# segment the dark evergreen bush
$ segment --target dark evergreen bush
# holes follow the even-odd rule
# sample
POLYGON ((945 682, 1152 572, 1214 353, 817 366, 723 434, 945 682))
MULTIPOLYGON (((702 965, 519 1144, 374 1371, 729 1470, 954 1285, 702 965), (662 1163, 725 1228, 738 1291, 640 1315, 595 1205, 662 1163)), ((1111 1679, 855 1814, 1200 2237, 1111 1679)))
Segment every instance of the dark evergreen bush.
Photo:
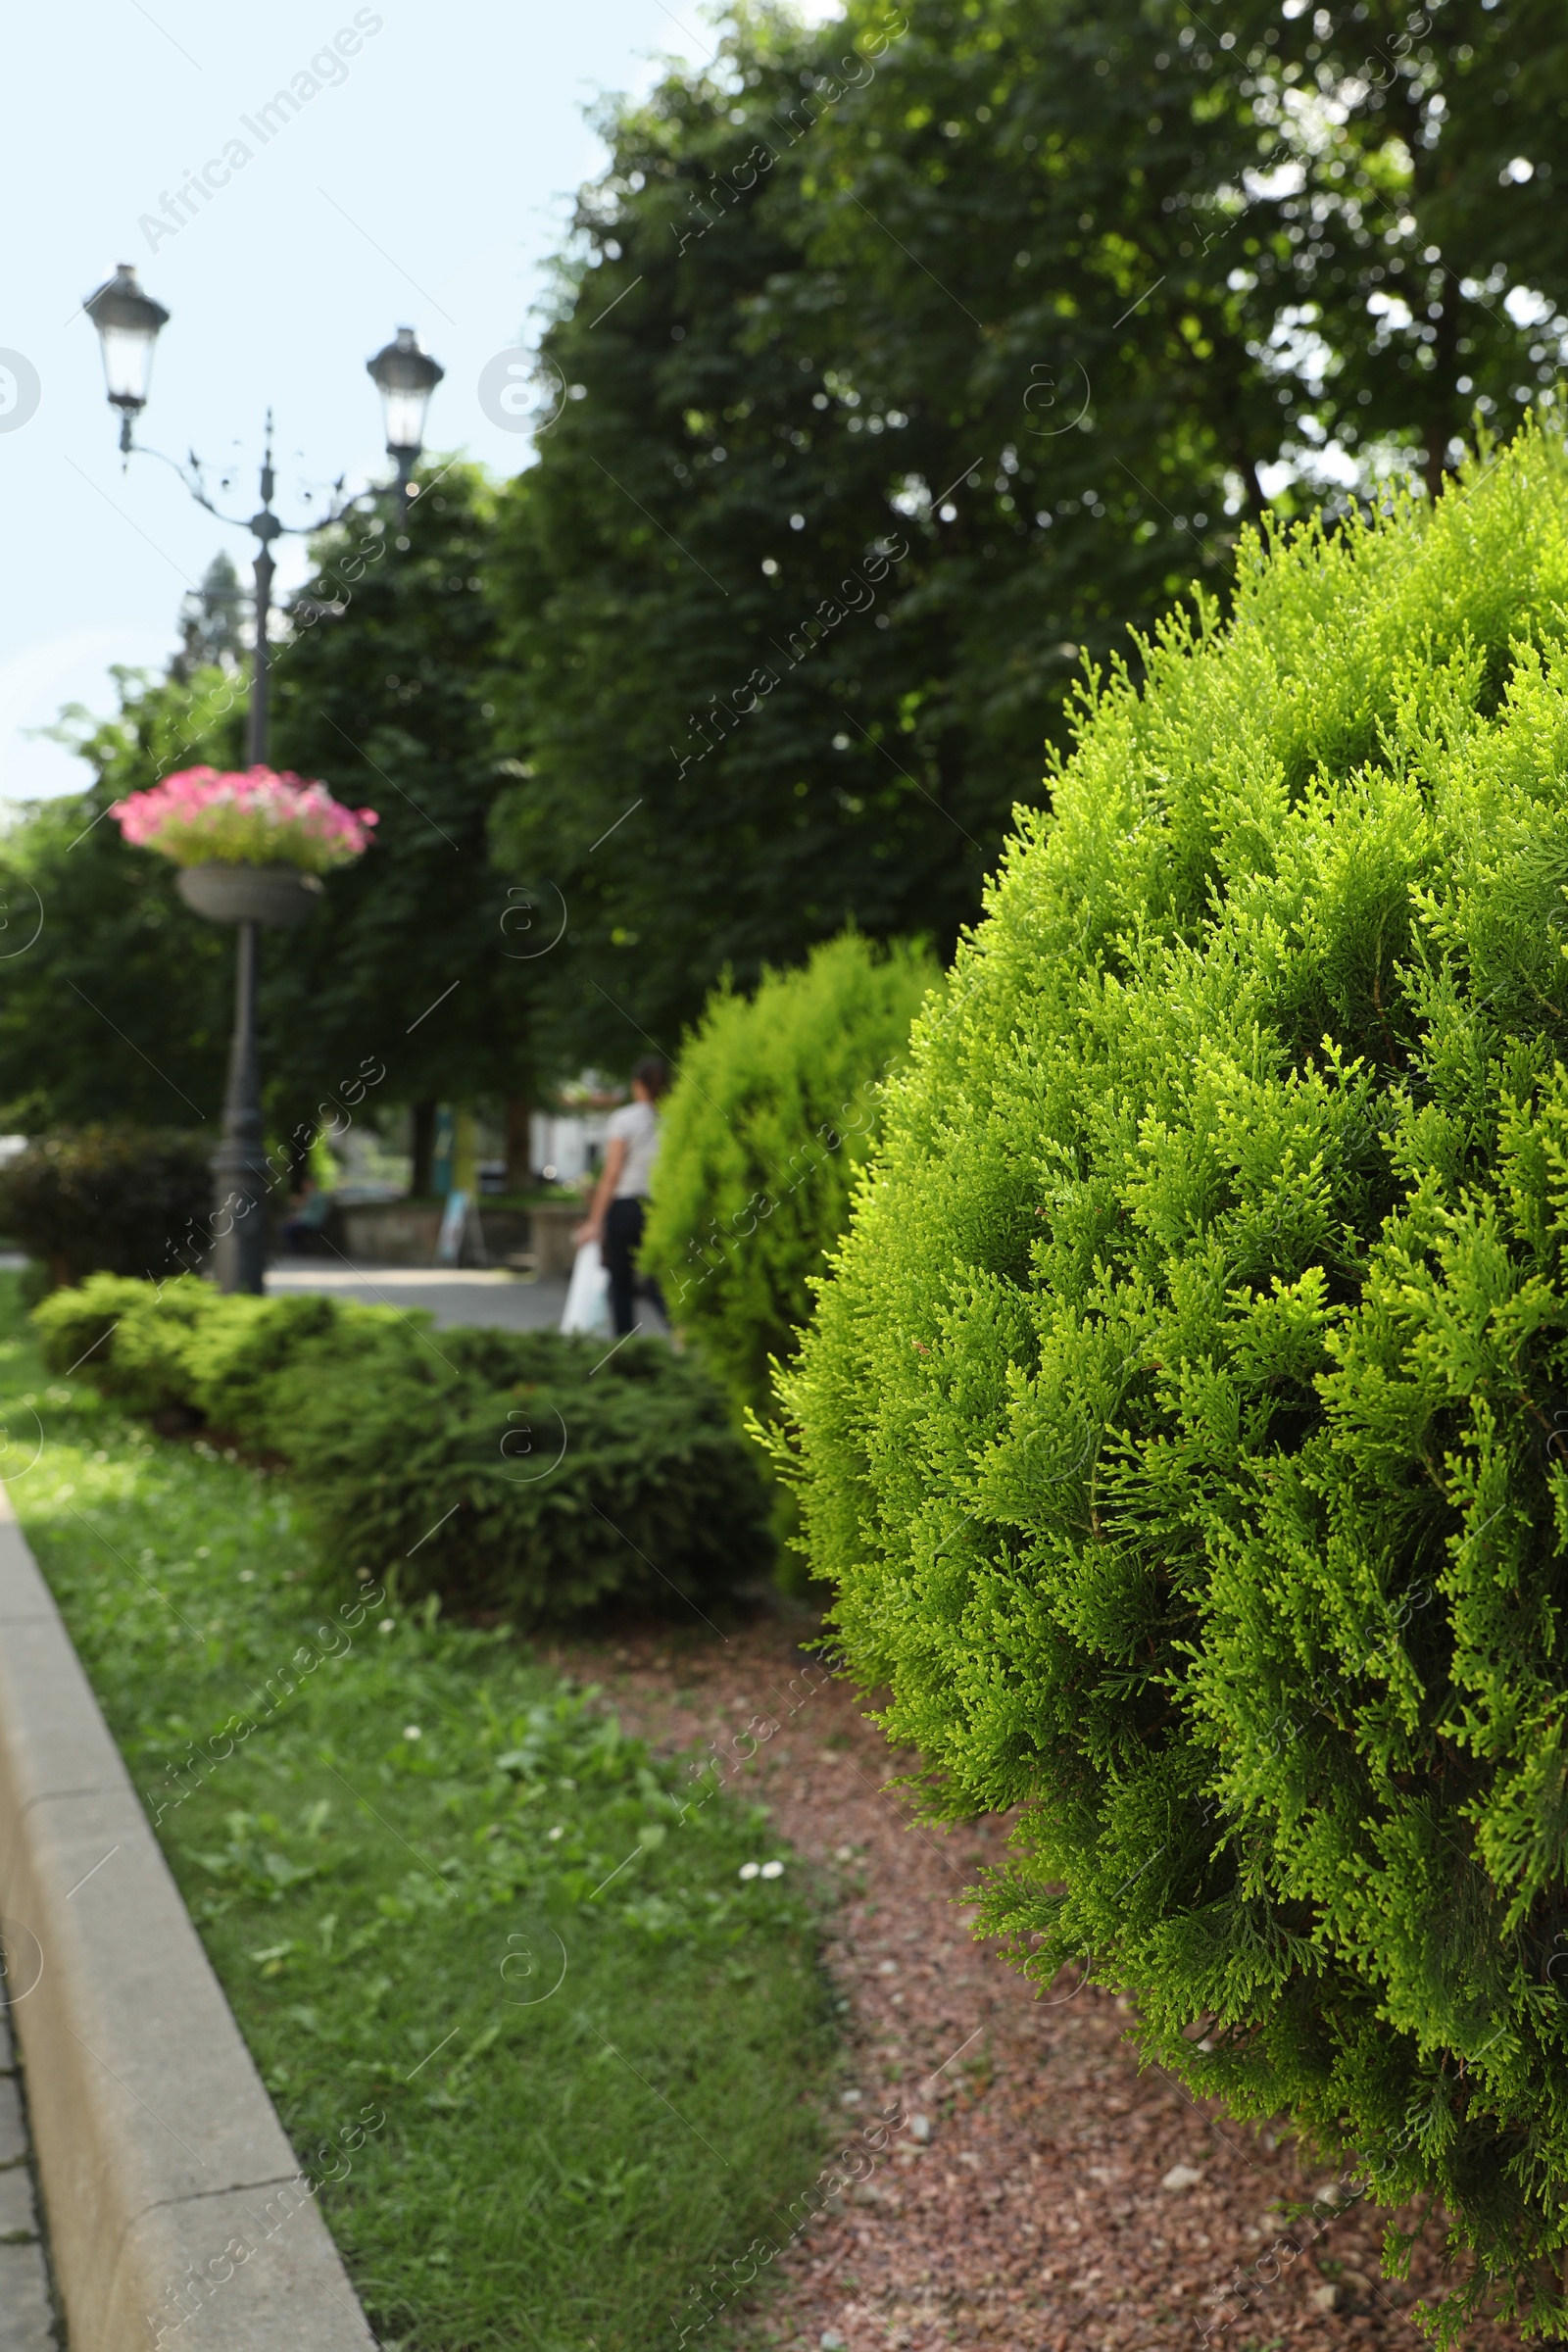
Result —
POLYGON ((210 1242, 208 1215, 214 1192, 207 1146, 192 1136, 122 1126, 92 1126, 39 1138, 0 1171, 0 1230, 46 1269, 51 1284, 75 1283, 97 1269, 124 1275, 170 1276, 197 1259, 210 1242))
POLYGON ((785 1401, 810 1558, 836 1585, 840 1637, 862 1677, 891 1687, 888 1732, 923 1749, 936 1812, 1022 1807, 1015 1854, 985 1911, 1042 1981, 1087 1953, 1097 1979, 1137 1992, 1143 2044, 1194 2088, 1348 2149, 1386 2203, 1436 2192, 1476 2258, 1437 2325, 1449 2344, 1482 2305, 1560 2328, 1568 2193, 1568 464, 1554 432, 1530 430, 1440 502, 1244 550, 1232 619, 1170 620, 1150 652, 1147 686, 1098 681, 1049 816, 1025 813, 947 997, 925 1014, 785 1401))
POLYGON ((767 1404, 770 1357, 788 1358, 810 1312, 809 1280, 845 1228, 855 1174, 876 1132, 881 1078, 906 1055, 913 1013, 940 973, 931 956, 906 944, 882 951, 852 932, 816 948, 804 967, 766 975, 751 997, 715 990, 696 1034, 688 1039, 666 1105, 644 1258, 661 1282, 671 1314, 740 1411, 767 1404))
POLYGON ((608 1356, 601 1345, 546 1332, 428 1329, 427 1320, 319 1298, 227 1298, 189 1279, 158 1291, 141 1283, 100 1277, 46 1299, 35 1312, 51 1369, 73 1365, 134 1412, 177 1413, 284 1462, 334 1571, 392 1575, 405 1597, 430 1592, 461 1608, 503 1613, 519 1626, 569 1618, 613 1597, 679 1612, 757 1577, 772 1560, 764 1485, 719 1396, 698 1367, 652 1340, 631 1341, 608 1356))

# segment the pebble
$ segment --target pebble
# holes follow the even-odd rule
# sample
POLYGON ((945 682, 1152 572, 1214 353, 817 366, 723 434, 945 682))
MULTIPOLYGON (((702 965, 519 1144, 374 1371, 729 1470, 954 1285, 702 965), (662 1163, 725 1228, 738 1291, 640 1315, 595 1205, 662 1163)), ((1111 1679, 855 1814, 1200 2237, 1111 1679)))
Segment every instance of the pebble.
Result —
POLYGON ((1179 2163, 1170 2168, 1162 2178, 1160 2185, 1163 2190, 1171 2192, 1185 2191, 1202 2182, 1203 2176, 1200 2171, 1187 2164, 1179 2163))

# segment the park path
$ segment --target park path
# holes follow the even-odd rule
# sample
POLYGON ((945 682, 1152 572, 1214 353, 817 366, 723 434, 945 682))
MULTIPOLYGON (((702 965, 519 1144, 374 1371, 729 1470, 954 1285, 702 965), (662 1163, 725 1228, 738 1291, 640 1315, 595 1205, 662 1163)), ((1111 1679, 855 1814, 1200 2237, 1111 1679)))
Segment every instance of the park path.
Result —
MULTIPOLYGON (((752 1720, 760 1744, 731 1785, 768 1804, 788 1843, 847 1885, 825 1956, 850 2004, 846 2130, 896 2094, 930 2121, 927 2141, 906 2132, 873 2173, 782 2258, 779 2289, 731 2323, 742 2345, 822 2352, 1417 2352, 1427 2341, 1410 2314, 1419 2291, 1442 2291, 1436 2235, 1416 2248, 1409 2284, 1381 2278, 1382 2219, 1360 2205, 1324 2200, 1294 2230, 1281 2209, 1309 2205, 1328 2168, 1303 2169, 1288 2145, 1199 2106, 1157 2069, 1141 2070, 1126 2040, 1126 2007, 1104 1992, 1059 1984, 1044 1998, 971 1932, 962 1890, 1004 1851, 1005 1824, 991 1818, 947 1833, 915 1827, 906 1800, 886 1784, 915 1758, 893 1755, 848 1687, 830 1682, 796 1647, 797 1629, 766 1617, 730 1635, 640 1627, 593 1643, 564 1642, 551 1653, 568 1674, 600 1685, 624 1723, 665 1748, 717 1740, 726 1756, 752 1720), (1270 2251, 1293 2234, 1300 2252, 1270 2251)), ((1467 2329, 1465 2352, 1514 2352, 1521 2339, 1510 2328, 1467 2329)))
POLYGON ((474 1325, 515 1330, 558 1329, 567 1291, 565 1280, 521 1278, 500 1270, 386 1266, 312 1257, 284 1260, 269 1268, 266 1285, 270 1296, 321 1293, 355 1304, 390 1306, 403 1313, 422 1311, 431 1313, 437 1328, 474 1325))
POLYGON ((55 2330, 48 2278, 37 2215, 25 2125, 25 2111, 8 2014, 0 1998, 0 2352, 54 2352, 64 2339, 55 2330))

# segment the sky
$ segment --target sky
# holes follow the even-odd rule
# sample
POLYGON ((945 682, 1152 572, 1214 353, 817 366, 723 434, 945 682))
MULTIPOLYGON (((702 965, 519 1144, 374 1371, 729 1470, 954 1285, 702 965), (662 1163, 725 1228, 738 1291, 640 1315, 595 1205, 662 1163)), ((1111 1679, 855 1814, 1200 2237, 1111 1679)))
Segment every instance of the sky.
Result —
MULTIPOLYGON (((267 408, 274 412, 279 513, 290 522, 309 516, 300 493, 386 478, 379 399, 365 362, 406 324, 448 370, 430 405, 427 447, 473 457, 506 475, 529 461, 529 442, 487 416, 479 390, 486 365, 535 340, 549 259, 561 245, 573 192, 605 160, 585 114, 605 93, 646 90, 665 56, 702 62, 714 47, 708 0, 273 0, 261 12, 177 0, 87 0, 82 9, 16 11, 9 24, 5 140, 14 210, 0 298, 0 506, 8 560, 0 567, 0 805, 81 789, 87 772, 68 750, 33 734, 72 701, 105 715, 118 707, 110 663, 160 667, 177 643, 179 601, 222 547, 248 579, 252 539, 202 512, 169 466, 141 454, 122 468, 94 330, 79 305, 123 261, 168 311, 137 440, 175 461, 195 449, 226 513, 252 513, 267 408), (176 200, 193 172, 206 172, 210 200, 176 200), (262 112, 280 90, 296 93, 297 111, 262 112), (226 497, 216 486, 230 463, 239 467, 226 497)), ((304 541, 279 546, 279 587, 304 576, 304 541)), ((833 0, 804 0, 810 18, 837 15, 833 0)))

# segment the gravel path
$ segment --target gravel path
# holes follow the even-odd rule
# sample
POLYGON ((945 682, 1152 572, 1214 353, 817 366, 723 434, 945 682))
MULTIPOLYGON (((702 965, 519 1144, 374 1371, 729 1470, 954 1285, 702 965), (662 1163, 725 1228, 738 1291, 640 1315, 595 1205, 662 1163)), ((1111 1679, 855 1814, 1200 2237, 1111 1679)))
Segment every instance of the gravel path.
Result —
MULTIPOLYGON (((664 1746, 714 1740, 737 1788, 769 1804, 783 1838, 845 1886, 827 1965, 850 2001, 846 2130, 897 2095, 914 2120, 838 2209, 816 2221, 775 2266, 781 2284, 760 2306, 732 2305, 737 2341, 808 2352, 932 2352, 995 2346, 1002 2352, 1287 2352, 1424 2345, 1409 2306, 1443 2281, 1436 2233, 1415 2250, 1409 2284, 1381 2279, 1382 2222, 1263 2132, 1200 2108, 1155 2067, 1142 2072, 1126 2040, 1126 2006, 1092 1986, 1035 1989, 971 1932, 962 1890, 1004 1850, 1004 1826, 993 1817, 949 1833, 918 1828, 888 1780, 916 1760, 891 1754, 849 1689, 829 1682, 774 1619, 727 1637, 643 1628, 598 1644, 564 1644, 553 1654, 567 1673, 599 1683, 626 1725, 664 1746)), ((1502 2352, 1522 2341, 1513 2330, 1484 2326, 1467 2332, 1466 2352, 1502 2352)))
POLYGON ((21 2086, 8 2018, 0 1998, 0 2352, 54 2352, 64 2340, 55 2330, 47 2274, 37 2220, 21 2086))

